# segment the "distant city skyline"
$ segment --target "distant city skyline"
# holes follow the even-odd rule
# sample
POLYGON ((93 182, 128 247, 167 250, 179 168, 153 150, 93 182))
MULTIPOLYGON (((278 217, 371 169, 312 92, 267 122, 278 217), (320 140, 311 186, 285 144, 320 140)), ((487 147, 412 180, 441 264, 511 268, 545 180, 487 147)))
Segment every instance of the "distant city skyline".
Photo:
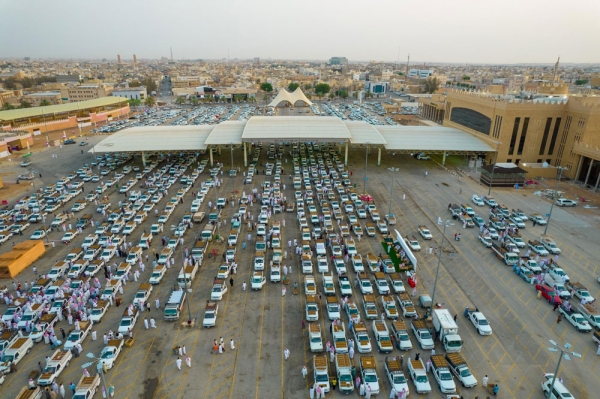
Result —
POLYGON ((431 0, 425 6, 422 2, 410 1, 380 0, 370 3, 354 0, 345 1, 331 0, 326 2, 313 0, 289 3, 260 0, 248 2, 202 2, 183 0, 167 3, 150 0, 87 2, 64 0, 58 3, 35 0, 24 2, 0 0, 0 12, 8 17, 0 27, 0 35, 5 38, 0 58, 116 59, 118 53, 124 60, 131 60, 136 53, 138 60, 169 57, 171 45, 175 59, 233 59, 326 60, 334 56, 346 57, 351 61, 377 61, 406 63, 407 54, 411 53, 411 62, 490 64, 552 64, 560 54, 561 64, 600 63, 600 58, 594 49, 597 35, 596 20, 600 13, 600 2, 585 0, 576 8, 570 9, 557 0, 543 2, 543 13, 538 2, 457 0, 451 3, 441 0, 431 0))

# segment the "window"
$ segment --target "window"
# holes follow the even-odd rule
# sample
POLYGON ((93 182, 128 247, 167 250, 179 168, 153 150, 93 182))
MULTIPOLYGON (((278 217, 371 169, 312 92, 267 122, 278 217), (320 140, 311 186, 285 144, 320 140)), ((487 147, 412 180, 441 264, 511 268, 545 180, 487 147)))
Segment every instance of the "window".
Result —
POLYGON ((515 162, 516 165, 519 165, 520 159, 516 159, 515 162))
POLYGON ((457 123, 475 131, 488 135, 490 134, 491 124, 491 119, 485 115, 471 109, 459 107, 454 107, 456 108, 452 108, 452 112, 450 118, 451 121, 457 123))
POLYGON ((555 124, 550 145, 548 152, 548 155, 552 155, 553 153, 556 142, 559 129, 560 128, 561 118, 557 118, 555 124))
POLYGON ((507 159, 507 163, 512 163, 512 159, 507 159))
POLYGON ((517 137, 520 123, 520 117, 516 117, 515 120, 513 130, 512 137, 510 142, 508 155, 513 155, 514 153, 514 149, 516 142, 517 137))
POLYGON ((538 159, 537 162, 537 163, 541 163, 544 161, 542 159, 538 159))
POLYGON ((528 117, 524 118, 524 122, 517 153, 518 155, 522 155, 524 145, 526 138, 528 127, 529 122, 530 118, 528 117))
POLYGON ((552 121, 552 118, 547 118, 547 119, 541 144, 539 152, 539 155, 543 155, 544 153, 547 142, 548 136, 549 134, 552 121))

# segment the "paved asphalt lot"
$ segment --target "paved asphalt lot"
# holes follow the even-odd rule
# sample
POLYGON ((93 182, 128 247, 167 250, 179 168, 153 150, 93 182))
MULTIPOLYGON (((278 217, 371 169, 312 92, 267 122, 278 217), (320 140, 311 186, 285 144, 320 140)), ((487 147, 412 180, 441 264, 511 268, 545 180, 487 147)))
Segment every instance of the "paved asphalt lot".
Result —
MULTIPOLYGON (((118 398, 250 398, 306 398, 311 384, 312 356, 308 349, 307 331, 301 328, 305 301, 304 294, 293 295, 291 288, 283 298, 279 284, 268 283, 261 291, 242 291, 241 283, 249 280, 253 255, 252 244, 244 251, 239 243, 237 262, 239 266, 233 287, 220 303, 216 327, 209 330, 198 327, 190 329, 163 320, 162 310, 150 312, 157 319, 158 329, 145 330, 140 321, 134 329, 135 344, 122 352, 114 368, 107 373, 107 383, 115 386, 118 398), (171 347, 184 344, 192 360, 192 368, 177 369, 171 347), (230 351, 227 344, 224 355, 212 354, 212 341, 219 338, 236 341, 236 351, 230 351), (304 364, 310 369, 308 379, 302 380, 301 369, 304 364), (291 357, 285 362, 283 354, 285 347, 290 349, 291 357)), ((547 350, 549 339, 573 344, 572 350, 583 354, 583 358, 563 361, 560 375, 576 398, 593 398, 600 389, 596 351, 590 334, 580 334, 567 322, 556 324, 556 314, 547 302, 535 300, 535 290, 517 276, 477 240, 478 229, 464 230, 458 225, 446 229, 447 238, 459 231, 464 235, 460 242, 445 242, 444 247, 458 251, 454 260, 443 254, 436 300, 458 316, 459 332, 465 342, 462 352, 480 383, 484 373, 500 386, 500 398, 540 398, 541 373, 554 371, 559 356, 547 350), (460 316, 465 306, 477 306, 490 321, 495 333, 488 337, 479 336, 472 325, 460 316)), ((438 216, 449 220, 448 203, 468 202, 473 193, 483 194, 488 191, 469 179, 458 179, 431 161, 418 161, 407 155, 383 154, 381 167, 376 167, 377 151, 372 149, 369 159, 367 188, 382 215, 387 214, 390 195, 390 186, 393 179, 392 211, 398 219, 396 227, 404 236, 417 235, 416 225, 426 224, 435 236, 431 243, 420 240, 421 247, 441 245, 442 233, 436 223, 438 216), (387 167, 399 167, 399 172, 390 172, 387 167)), ((580 216, 578 209, 555 208, 549 232, 563 251, 561 259, 573 281, 583 281, 597 298, 598 227, 592 219, 580 216)), ((78 146, 63 146, 57 159, 52 158, 49 151, 36 155, 32 165, 44 175, 35 185, 50 184, 92 159, 92 154, 81 154, 78 146)), ((218 258, 206 258, 194 282, 191 306, 192 317, 200 320, 225 246, 213 243, 210 248, 219 250, 218 258)), ((8 376, 1 391, 12 398, 27 382, 27 373, 53 351, 40 342, 18 366, 20 372, 8 376)), ((529 212, 547 213, 548 202, 532 195, 530 189, 516 191, 504 189, 492 191, 498 202, 529 212)), ((424 250, 418 253, 419 294, 432 291, 437 257, 425 255, 424 250)), ((49 247, 46 255, 35 263, 39 271, 48 271, 55 262, 64 258, 69 248, 79 245, 91 229, 87 227, 73 245, 49 247)), ((256 175, 252 185, 244 186, 241 178, 224 177, 222 186, 217 189, 217 197, 227 197, 236 189, 249 191, 271 176, 256 175)), ((352 149, 348 169, 354 171, 352 179, 359 193, 363 190, 365 149, 352 149)), ((164 281, 153 289, 152 298, 158 297, 163 304, 179 273, 177 267, 168 272, 164 281)), ((94 328, 100 337, 108 330, 116 330, 123 310, 111 308, 100 324, 94 328)), ((286 219, 283 243, 300 235, 295 213, 273 215, 272 220, 286 219)), ((65 385, 79 380, 85 356, 73 360, 60 379, 65 385)), ((359 254, 380 253, 379 236, 358 241, 359 254)), ((179 221, 190 208, 192 197, 190 190, 169 220, 166 227, 179 221)), ((389 397, 390 384, 383 374, 384 356, 375 352, 383 397, 389 397)), ((147 267, 139 282, 125 286, 124 303, 130 303, 140 283, 148 281, 151 271, 147 267)), ((325 306, 320 302, 320 320, 325 341, 331 340, 325 306)), ((94 342, 88 337, 84 343, 84 351, 99 354, 103 346, 101 338, 94 342)), ((544 228, 528 226, 522 233, 525 240, 539 237, 544 228)), ((485 397, 484 388, 461 389, 464 398, 485 397)), ((153 215, 133 233, 133 243, 156 220, 153 215)), ((190 247, 203 225, 197 225, 185 235, 185 246, 190 247)), ((303 277, 294 256, 291 280, 302 284, 303 277)), ((106 191, 114 204, 125 197, 113 187, 106 191)), ((427 398, 444 398, 430 374, 433 391, 427 398)), ((33 280, 32 270, 26 270, 17 277, 21 282, 33 280)), ((243 170, 241 149, 236 149, 234 160, 243 170)), ((291 183, 284 178, 287 199, 293 198, 291 183)), ((222 159, 228 171, 230 162, 229 151, 224 150, 222 159)), ((194 190, 208 177, 208 167, 196 182, 194 190)), ((223 215, 228 220, 237 208, 226 207, 223 215)), ((207 203, 215 194, 212 188, 200 210, 207 210, 207 203)), ((487 220, 488 207, 473 208, 487 220)), ((50 238, 59 241, 63 232, 52 232, 50 238)), ((404 356, 420 352, 428 359, 428 352, 414 349, 404 356)), ((84 194, 97 185, 86 182, 84 194)), ((257 216, 259 207, 255 205, 248 210, 257 216)), ((177 249, 175 259, 181 265, 181 252, 177 249)), ((2 280, 0 284, 13 288, 10 280, 2 280)), ((245 225, 240 235, 240 243, 246 238, 245 225)), ((22 238, 27 238, 35 228, 29 227, 22 238)), ((153 246, 160 250, 160 239, 154 239, 153 246)), ((287 175, 293 164, 283 163, 287 175)), ((259 162, 267 162, 265 148, 259 162)), ((355 302, 360 303, 360 293, 355 291, 355 302)), ((166 204, 164 197, 158 205, 160 210, 166 204)), ((56 327, 68 328, 64 320, 56 327)), ((340 396, 337 390, 326 396, 340 396)), ((435 351, 444 353, 439 343, 435 351)), ((102 138, 94 137, 89 140, 94 143, 102 138)), ((418 344, 411 333, 414 348, 418 344)), ((371 334, 371 345, 377 347, 371 334)), ((322 279, 315 274, 319 286, 322 279)), ((2 314, 7 306, 0 305, 2 314)))

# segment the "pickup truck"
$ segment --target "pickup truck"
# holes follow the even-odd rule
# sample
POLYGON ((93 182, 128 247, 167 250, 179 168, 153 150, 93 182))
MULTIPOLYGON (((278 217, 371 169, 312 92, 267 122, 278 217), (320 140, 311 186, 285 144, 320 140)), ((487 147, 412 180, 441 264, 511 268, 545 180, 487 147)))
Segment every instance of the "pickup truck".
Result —
POLYGON ((214 301, 222 300, 224 295, 228 291, 228 287, 225 280, 221 278, 218 278, 214 280, 213 285, 211 292, 211 300, 214 301))
POLYGON ((420 245, 415 236, 414 235, 410 237, 412 238, 405 238, 405 240, 406 244, 410 247, 411 251, 416 252, 420 251, 421 249, 420 245))
POLYGON ((540 242, 536 240, 529 240, 528 243, 529 248, 535 253, 541 256, 548 256, 549 252, 545 249, 541 242, 540 242))
POLYGON ((349 349, 346 337, 345 326, 343 321, 338 325, 337 323, 332 325, 332 342, 336 353, 348 353, 349 349))
POLYGON ((93 398, 98 389, 100 385, 100 375, 96 373, 96 375, 88 377, 83 375, 76 386, 75 392, 71 399, 88 399, 93 398))
POLYGON ((364 355, 360 357, 360 374, 362 378, 362 381, 370 386, 372 395, 378 395, 380 391, 379 377, 378 379, 375 357, 370 355, 364 355))
POLYGON ((474 387, 478 385, 477 379, 473 376, 469 367, 467 363, 460 354, 456 353, 449 353, 444 357, 448 363, 450 370, 456 377, 461 383, 463 387, 469 388, 474 387))
POLYGON ((534 213, 530 215, 529 218, 538 225, 546 225, 548 220, 541 215, 537 213, 534 213))
POLYGON ((512 215, 509 218, 509 220, 515 224, 519 229, 523 229, 526 228, 525 222, 519 217, 512 215))
POLYGON ((322 338, 320 325, 317 323, 309 323, 309 336, 310 348, 311 352, 322 352, 324 349, 323 339, 322 338))
POLYGON ((397 294, 401 293, 406 292, 406 289, 399 273, 390 273, 388 277, 389 277, 389 283, 392 288, 393 292, 397 294))
POLYGON ((348 354, 342 353, 336 353, 335 357, 336 369, 336 374, 339 384, 339 388, 341 393, 345 394, 349 394, 353 392, 354 388, 354 380, 352 374, 353 364, 348 354))
POLYGON ((356 278, 360 289, 363 295, 366 294, 373 294, 373 288, 370 280, 366 272, 360 272, 362 273, 357 273, 357 277, 356 278))
POLYGON ((362 256, 359 254, 357 254, 352 256, 352 264, 355 272, 357 273, 364 272, 365 270, 362 256))
POLYGON ((416 309, 409 295, 405 292, 404 292, 397 295, 398 302, 403 312, 403 317, 416 317, 417 315, 416 309))
POLYGON ((101 361, 103 365, 106 369, 110 369, 114 366, 115 362, 123 347, 124 341, 123 339, 110 339, 108 343, 102 350, 100 354, 101 361))
POLYGON ((385 357, 385 372, 391 385, 397 393, 405 391, 405 397, 409 395, 409 387, 405 375, 404 376, 402 365, 397 357, 387 356, 389 357, 385 357))
POLYGON ((457 204, 449 204, 448 209, 449 211, 452 215, 454 219, 456 219, 460 216, 462 212, 461 207, 457 204))
POLYGON ((337 297, 333 296, 326 296, 326 307, 329 320, 336 320, 341 318, 341 307, 339 302, 338 301, 337 297))
POLYGON ((181 269, 177 279, 177 283, 180 288, 185 288, 191 285, 199 268, 197 261, 194 265, 189 264, 181 269))
POLYGON ((498 205, 497 204, 494 198, 489 196, 483 196, 483 202, 487 205, 493 208, 494 208, 498 205))
POLYGON ((415 360, 409 359, 408 364, 408 368, 409 374, 415 386, 417 393, 422 394, 431 392, 431 386, 428 379, 425 367, 421 359, 415 360))
POLYGON ((351 320, 355 323, 359 321, 360 321, 360 313, 357 306, 356 305, 351 299, 348 299, 345 306, 345 310, 348 316, 349 320, 351 320))
POLYGON ((573 291, 573 295, 582 301, 582 303, 585 302, 586 304, 591 303, 593 303, 595 300, 591 295, 589 291, 585 286, 578 282, 574 282, 576 283, 568 283, 568 288, 572 290, 573 291))
POLYGON ((377 343, 379 352, 384 353, 388 353, 393 351, 393 347, 390 336, 388 328, 385 322, 381 320, 373 320, 373 331, 375 339, 377 343))
POLYGON ((388 295, 383 295, 379 298, 381 298, 382 306, 386 316, 389 319, 394 319, 392 320, 398 319, 399 315, 399 313, 394 300, 392 296, 388 295))
POLYGON ((391 331, 393 340, 397 349, 402 350, 410 350, 413 348, 406 326, 404 322, 399 320, 395 320, 397 321, 392 321, 391 327, 391 331))
POLYGON ((148 301, 153 289, 152 285, 148 283, 142 283, 137 291, 133 300, 133 304, 139 307, 141 307, 145 305, 147 301, 148 301))
POLYGON ((485 246, 488 248, 491 248, 493 244, 491 237, 489 235, 485 235, 482 233, 480 233, 478 237, 479 241, 485 246))
POLYGON ((365 312, 365 318, 368 320, 374 320, 379 318, 378 313, 378 311, 375 298, 373 294, 365 294, 362 299, 363 303, 363 307, 365 312))
POLYGON ((313 276, 309 275, 304 277, 304 286, 305 294, 308 295, 316 295, 316 289, 315 280, 313 276))
POLYGON ((484 204, 483 199, 484 198, 477 195, 478 194, 473 194, 473 196, 471 198, 471 202, 478 206, 483 206, 484 204))
POLYGON ((498 258, 502 260, 507 266, 512 266, 518 263, 519 257, 517 253, 511 252, 502 247, 497 244, 493 243, 491 248, 498 258))
POLYGON ((163 279, 167 269, 165 265, 157 265, 153 270, 149 280, 149 283, 153 285, 159 284, 162 280, 163 279))
POLYGON ((336 294, 334 282, 332 273, 323 273, 322 276, 324 294, 327 296, 335 296, 336 294))
POLYGON ((574 309, 570 307, 566 309, 563 303, 559 307, 559 311, 567 321, 573 325, 578 332, 591 332, 592 328, 591 326, 581 313, 578 312, 574 309))
POLYGON ((558 247, 555 242, 552 238, 545 236, 547 237, 542 237, 541 242, 541 243, 548 252, 554 255, 562 253, 560 252, 562 251, 558 247))
POLYGON ((420 235, 426 240, 431 240, 433 237, 429 230, 426 226, 422 225, 417 227, 420 235))
POLYGON ((525 243, 522 239, 519 233, 509 233, 507 238, 519 248, 523 248, 527 245, 525 243))
POLYGON ((329 372, 328 357, 325 355, 313 355, 313 367, 314 379, 315 383, 319 385, 324 392, 329 392, 331 388, 330 387, 329 372))
POLYGON ((433 355, 430 357, 431 365, 431 371, 440 388, 441 393, 456 393, 456 388, 450 368, 446 360, 443 355, 433 355))
POLYGON ((319 309, 316 297, 315 295, 306 295, 306 302, 305 306, 306 318, 307 321, 318 321, 319 317, 319 309))
POLYGON ((426 350, 434 348, 434 343, 433 339, 429 330, 423 321, 419 320, 412 321, 411 327, 414 334, 422 349, 426 350))
POLYGON ((94 323, 100 323, 102 319, 110 305, 110 302, 107 300, 100 300, 97 302, 97 306, 92 308, 90 316, 90 320, 94 323))
POLYGON ((467 308, 465 312, 467 317, 473 324, 477 330, 480 335, 492 335, 492 329, 488 321, 482 313, 476 309, 474 310, 467 308))
POLYGON ((78 344, 82 344, 85 339, 90 332, 92 328, 92 321, 80 321, 79 324, 80 328, 79 332, 74 329, 70 330, 69 334, 64 344, 64 350, 70 350, 78 344))
POLYGON ((356 321, 353 325, 352 331, 354 338, 355 343, 357 344, 358 352, 361 353, 368 353, 372 351, 372 348, 368 334, 367 329, 364 323, 360 321, 356 321))
POLYGON ((216 324, 216 320, 218 312, 218 304, 214 302, 207 301, 203 320, 203 327, 207 328, 214 327, 216 324))
POLYGON ((140 311, 134 307, 130 316, 128 308, 124 312, 118 328, 118 332, 124 334, 128 334, 129 330, 133 330, 134 327, 139 317, 140 311))

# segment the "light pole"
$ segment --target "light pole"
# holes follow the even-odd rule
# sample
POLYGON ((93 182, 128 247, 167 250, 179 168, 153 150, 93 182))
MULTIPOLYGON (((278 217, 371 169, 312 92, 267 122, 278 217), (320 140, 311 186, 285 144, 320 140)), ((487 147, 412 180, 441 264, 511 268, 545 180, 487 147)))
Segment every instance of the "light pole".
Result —
POLYGON ((554 346, 547 349, 552 352, 560 352, 560 356, 557 365, 552 381, 549 391, 550 393, 554 391, 553 390, 556 379, 562 359, 564 356, 565 360, 570 360, 569 354, 570 355, 574 356, 582 359, 582 355, 578 353, 567 351, 573 346, 569 343, 564 343, 564 349, 559 346, 554 340, 548 340, 554 346))
POLYGON ((49 147, 49 138, 47 125, 45 117, 44 108, 42 108, 42 114, 44 122, 46 132, 47 144, 49 147))
POLYGON ((366 186, 367 178, 367 170, 368 158, 369 146, 369 142, 365 143, 367 144, 365 158, 364 185, 364 193, 367 194, 366 186))
MULTIPOLYGON (((391 210, 392 200, 393 186, 394 182, 394 178, 391 179, 390 192, 390 196, 388 214, 388 234, 389 232, 390 221, 392 216, 391 210)), ((391 172, 395 172, 399 171, 399 168, 394 168, 392 167, 387 169, 391 171, 391 172)))
POLYGON ((234 163, 233 152, 234 148, 233 146, 233 142, 231 142, 231 170, 234 170, 234 163))
POLYGON ((34 192, 36 196, 36 200, 43 225, 44 229, 44 235, 46 239, 47 243, 49 243, 48 232, 46 228, 46 219, 44 215, 43 214, 41 209, 39 209, 40 205, 40 202, 38 198, 38 194, 35 185, 34 181, 35 179, 35 174, 38 172, 34 170, 30 170, 31 175, 32 173, 32 178, 31 183, 34 189, 34 192))
MULTIPOLYGON (((186 265, 185 260, 185 256, 183 244, 180 245, 181 250, 183 268, 183 272, 185 284, 185 287, 188 293, 192 293, 191 286, 191 282, 189 282, 185 272, 185 267, 186 265)), ((186 302, 187 302, 188 316, 188 325, 191 325, 191 319, 190 298, 188 298, 186 302)), ((180 230, 183 226, 182 222, 177 226, 171 225, 171 230, 175 230, 175 236, 179 228, 180 230)), ((181 231, 181 236, 178 236, 178 240, 183 239, 183 231, 181 231)))
MULTIPOLYGON (((438 257, 438 261, 435 278, 433 291, 431 301, 430 310, 430 314, 434 313, 433 312, 433 308, 435 303, 435 296, 437 285, 439 271, 441 263, 441 255, 443 251, 443 247, 445 236, 446 226, 455 225, 448 220, 444 223, 443 232, 443 234, 438 257)), ((438 220, 438 224, 441 224, 441 217, 439 222, 438 220)))
POLYGON ((80 368, 85 369, 97 363, 97 370, 98 374, 100 374, 102 382, 104 394, 103 396, 109 397, 109 392, 108 392, 104 376, 104 372, 103 363, 101 358, 97 358, 93 353, 89 352, 86 354, 86 358, 93 359, 93 361, 85 363, 80 368))
POLYGON ((554 195, 552 197, 552 201, 550 211, 548 217, 548 218, 544 231, 544 235, 546 235, 550 221, 557 193, 558 193, 558 189, 562 175, 563 170, 567 170, 567 168, 564 168, 559 166, 558 168, 559 170, 559 174, 557 183, 554 195))

